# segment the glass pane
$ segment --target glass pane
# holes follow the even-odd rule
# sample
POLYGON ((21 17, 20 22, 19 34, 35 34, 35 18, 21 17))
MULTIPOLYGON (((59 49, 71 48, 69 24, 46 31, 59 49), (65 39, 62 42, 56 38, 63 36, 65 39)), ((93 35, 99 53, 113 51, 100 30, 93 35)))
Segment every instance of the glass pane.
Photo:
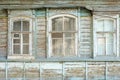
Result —
POLYGON ((23 43, 29 43, 29 34, 23 34, 23 43))
POLYGON ((106 47, 107 45, 106 54, 107 55, 113 55, 113 44, 107 44, 106 47))
POLYGON ((103 33, 97 33, 97 37, 104 37, 105 34, 103 33))
POLYGON ((75 26, 76 28, 75 23, 75 19, 73 18, 68 17, 64 17, 64 31, 75 31, 75 26))
POLYGON ((23 21, 23 31, 29 31, 29 22, 27 21, 23 21))
POLYGON ((104 31, 104 20, 98 20, 97 24, 95 25, 97 25, 97 29, 95 30, 100 31, 104 31))
POLYGON ((23 45, 23 54, 29 54, 29 45, 23 45))
POLYGON ((104 20, 104 31, 113 31, 114 24, 113 20, 104 20))
POLYGON ((52 33, 52 38, 63 38, 63 33, 52 33))
POLYGON ((53 56, 58 56, 62 55, 63 46, 62 43, 63 45, 62 39, 53 39, 52 42, 52 46, 53 50, 52 48, 53 56))
POLYGON ((98 55, 105 55, 106 51, 106 47, 105 49, 106 45, 105 47, 106 43, 105 38, 98 38, 97 43, 98 44, 97 47, 97 51, 98 55))
POLYGON ((13 49, 14 54, 20 54, 20 45, 15 45, 14 44, 13 49))
POLYGON ((106 33, 107 38, 106 47, 107 45, 106 54, 109 55, 113 55, 113 45, 114 47, 113 42, 114 42, 113 39, 113 34, 108 33, 107 35, 106 33))
POLYGON ((112 33, 108 33, 106 34, 107 40, 107 44, 109 44, 113 43, 113 38, 114 38, 112 33))
POLYGON ((20 39, 15 39, 14 38, 13 43, 20 43, 20 39))
POLYGON ((73 33, 64 33, 66 38, 67 37, 70 38, 68 37, 73 38, 75 37, 75 34, 73 33))
POLYGON ((65 55, 71 56, 69 55, 75 55, 75 40, 71 39, 66 39, 65 42, 65 55))
POLYGON ((21 31, 21 21, 17 21, 13 23, 13 31, 21 31))
POLYGON ((63 23, 63 18, 61 17, 56 18, 52 19, 52 31, 62 31, 63 23))

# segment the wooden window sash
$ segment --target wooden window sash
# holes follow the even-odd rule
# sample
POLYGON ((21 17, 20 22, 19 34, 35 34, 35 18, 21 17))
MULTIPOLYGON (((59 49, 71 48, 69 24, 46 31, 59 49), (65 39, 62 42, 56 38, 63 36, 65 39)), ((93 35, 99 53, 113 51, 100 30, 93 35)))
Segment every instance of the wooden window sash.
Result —
MULTIPOLYGON (((27 31, 23 31, 23 23, 24 19, 23 21, 21 20, 20 19, 21 23, 21 30, 19 31, 13 31, 13 27, 12 30, 11 34, 18 33, 20 36, 19 40, 20 38, 20 53, 21 51, 20 55, 23 55, 23 46, 26 45, 30 46, 30 43, 31 42, 27 43, 23 43, 23 34, 29 34, 29 37, 31 37, 30 36, 32 32, 29 31, 31 30, 27 31)), ((15 55, 13 47, 13 45, 17 45, 17 44, 13 42, 14 39, 19 39, 17 38, 12 37, 12 55, 13 53, 15 55)), ((29 46, 29 50, 28 53, 29 51, 28 55, 30 52, 30 47, 29 46)), ((30 40, 30 38, 29 38, 29 42, 30 40)), ((30 23, 29 22, 29 24, 30 24, 30 23)), ((14 26, 14 25, 13 24, 13 26, 14 26)), ((29 27, 30 27, 30 26, 29 25, 29 27)))
MULTIPOLYGON (((119 20, 118 22, 118 16, 114 17, 116 18, 110 19, 112 18, 107 18, 108 21, 108 19, 113 20, 113 26, 114 30, 112 31, 95 31, 96 29, 95 30, 96 25, 93 26, 95 26, 94 29, 95 29, 94 32, 96 33, 93 33, 97 36, 96 37, 98 36, 95 34, 100 33, 104 34, 109 33, 114 35, 113 38, 114 38, 113 41, 114 48, 113 49, 113 54, 116 53, 114 54, 118 56, 118 45, 115 43, 118 43, 119 38, 118 35, 119 35, 118 31, 119 33, 118 24, 119 20), (116 26, 116 24, 117 24, 117 25, 116 26), (117 48, 117 49, 116 50, 116 48, 117 48)), ((101 18, 101 19, 94 20, 94 24, 96 24, 97 20, 101 20, 102 19, 102 15, 101 18)), ((94 58, 96 56, 95 52, 95 48, 94 51, 94 58)), ((95 35, 94 37, 94 43, 95 41, 95 35)), ((96 17, 95 15, 94 17, 96 17)), ((104 21, 104 18, 103 19, 104 21)), ((96 43, 95 42, 95 44, 96 44, 96 43)), ((107 45, 107 44, 106 43, 106 45, 107 45)))
MULTIPOLYGON (((75 45, 74 45, 74 51, 76 55, 76 52, 78 52, 75 49, 76 48, 76 33, 77 33, 77 31, 64 31, 64 27, 66 26, 64 25, 64 16, 62 18, 63 18, 62 23, 63 23, 62 29, 63 28, 63 31, 49 31, 50 36, 52 33, 62 33, 63 34, 63 38, 53 38, 51 37, 51 40, 50 41, 54 39, 63 39, 63 50, 62 50, 63 52, 62 53, 65 56, 66 54, 65 54, 65 46, 64 45, 65 45, 65 41, 66 39, 71 39, 72 40, 72 39, 75 39, 74 42, 75 45), (70 38, 67 38, 65 37, 65 33, 73 33, 75 36, 73 38, 70 37, 70 38)), ((53 50, 51 46, 51 50, 53 54, 53 51, 52 50, 53 50)), ((75 26, 76 26, 76 22, 75 22, 75 26)), ((51 29, 50 30, 53 28, 51 27, 51 29)), ((77 20, 75 19, 75 21, 77 20)), ((75 30, 76 30, 76 27, 75 30)), ((51 22, 51 23, 53 23, 51 22)), ((52 20, 52 19, 51 19, 52 20)), ((52 25, 52 24, 51 24, 52 25)))

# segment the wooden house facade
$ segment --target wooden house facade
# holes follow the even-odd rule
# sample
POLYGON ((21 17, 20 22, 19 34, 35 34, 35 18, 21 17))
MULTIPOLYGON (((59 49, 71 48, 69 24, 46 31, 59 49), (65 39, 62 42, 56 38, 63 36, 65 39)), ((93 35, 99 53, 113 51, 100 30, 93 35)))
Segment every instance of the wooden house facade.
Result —
POLYGON ((120 4, 119 0, 0 0, 0 80, 120 80, 120 4))

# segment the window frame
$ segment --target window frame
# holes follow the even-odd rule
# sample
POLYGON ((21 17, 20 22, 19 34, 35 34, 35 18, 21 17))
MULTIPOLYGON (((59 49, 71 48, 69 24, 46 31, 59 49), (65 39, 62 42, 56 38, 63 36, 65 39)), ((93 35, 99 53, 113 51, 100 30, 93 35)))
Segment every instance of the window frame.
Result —
MULTIPOLYGON (((17 59, 17 58, 22 58, 25 57, 25 55, 27 56, 32 56, 32 25, 34 24, 32 23, 32 18, 29 17, 24 17, 24 16, 23 17, 13 17, 9 19, 8 24, 9 24, 9 28, 8 28, 8 41, 10 41, 8 42, 8 59, 14 59, 14 58, 17 59), (12 35, 12 32, 15 32, 13 31, 13 25, 15 21, 28 21, 29 22, 29 31, 27 32, 29 34, 29 44, 28 45, 29 45, 29 53, 28 54, 23 54, 23 53, 22 54, 21 53, 20 54, 15 54, 13 53, 14 50, 13 50, 13 38, 12 38, 13 35, 12 35), (29 33, 28 32, 29 32, 29 33), (15 57, 16 57, 16 58, 15 57)), ((20 32, 20 34, 24 34, 23 30, 22 32, 20 32)), ((21 43, 23 44, 22 42, 20 42, 20 45, 21 43)), ((23 37, 22 37, 23 38, 23 37)), ((21 38, 20 39, 21 39, 21 38)), ((23 47, 23 46, 22 47, 23 47)))
MULTIPOLYGON (((52 16, 48 19, 48 26, 47 27, 48 29, 47 29, 47 36, 48 36, 48 45, 47 44, 48 52, 47 52, 47 57, 51 57, 51 54, 52 54, 52 47, 51 46, 52 46, 52 37, 51 37, 51 33, 52 33, 52 19, 58 18, 57 17, 69 17, 75 19, 75 30, 74 31, 70 31, 75 33, 75 56, 77 56, 78 55, 78 50, 77 49, 79 48, 77 47, 78 45, 77 44, 78 42, 77 41, 78 41, 77 35, 78 36, 78 27, 77 26, 78 23, 77 22, 78 22, 77 17, 73 15, 70 15, 70 14, 58 14, 58 15, 54 15, 54 16, 52 16)), ((64 55, 64 57, 66 57, 65 54, 62 53, 64 55)), ((55 57, 55 56, 52 56, 52 57, 55 57)), ((62 27, 63 27, 63 26, 62 27)), ((59 31, 58 31, 59 32, 59 31)), ((62 31, 61 32, 62 32, 62 31)), ((61 56, 60 56, 61 57, 61 56)), ((63 57, 63 56, 62 56, 63 57)), ((68 57, 68 56, 67 57, 68 57)))
MULTIPOLYGON (((114 31, 115 33, 112 34, 115 35, 113 36, 114 38, 113 40, 114 40, 114 42, 113 45, 115 45, 113 50, 115 50, 116 53, 115 53, 115 55, 112 55, 113 57, 119 57, 119 15, 116 14, 116 15, 93 15, 93 57, 97 57, 97 56, 100 57, 100 55, 97 55, 98 53, 97 53, 97 41, 96 41, 98 36, 97 35, 96 27, 97 27, 97 19, 99 21, 99 20, 105 20, 106 19, 114 21, 113 25, 114 25, 115 30, 114 31), (114 36, 115 36, 115 37, 114 36)), ((102 55, 102 56, 106 56, 107 57, 108 55, 102 55)), ((104 32, 105 33, 105 32, 104 32)), ((109 33, 109 32, 108 33, 109 33)))

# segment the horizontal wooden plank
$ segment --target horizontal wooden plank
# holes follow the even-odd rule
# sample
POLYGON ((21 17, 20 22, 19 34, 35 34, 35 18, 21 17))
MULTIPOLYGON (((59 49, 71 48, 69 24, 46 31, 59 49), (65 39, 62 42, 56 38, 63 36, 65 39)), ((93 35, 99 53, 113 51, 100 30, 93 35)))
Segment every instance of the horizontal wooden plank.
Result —
POLYGON ((8 0, 3 0, 5 1, 2 0, 0 4, 56 4, 54 3, 59 4, 75 4, 80 3, 87 4, 111 4, 109 3, 113 4, 117 3, 118 4, 120 3, 118 1, 120 0, 81 0, 77 1, 79 0, 73 0, 75 1, 71 0, 64 0, 66 1, 62 0, 56 0, 58 1, 54 0, 28 0, 30 1, 26 0, 22 1, 24 0, 14 0, 16 1, 8 0), (93 3, 93 2, 94 2, 95 3, 93 3))
POLYGON ((66 1, 60 0, 55 1, 57 0, 39 0, 41 1, 37 0, 28 0, 30 1, 24 0, 25 1, 21 0, 14 0, 16 1, 8 0, 4 0, 4 1, 2 0, 0 4, 0 8, 3 9, 23 9, 38 8, 42 8, 47 7, 45 8, 50 7, 54 8, 58 7, 56 8, 60 7, 58 8, 63 7, 85 7, 91 10, 98 11, 119 11, 120 9, 120 4, 119 0, 74 0, 76 1, 70 0, 64 0, 66 1))
POLYGON ((36 57, 41 58, 45 58, 46 56, 46 55, 45 51, 46 53, 45 49, 39 48, 37 48, 36 53, 37 51, 36 56, 36 57))
POLYGON ((91 18, 91 16, 88 16, 84 17, 80 17, 80 20, 83 21, 91 21, 92 16, 91 18))
POLYGON ((91 29, 81 29, 81 32, 86 32, 90 33, 91 31, 91 29))
POLYGON ((80 25, 80 28, 83 29, 92 29, 92 25, 91 24, 87 24, 85 25, 80 25))
POLYGON ((0 23, 5 23, 9 20, 5 18, 0 18, 0 23))
MULTIPOLYGON (((41 23, 37 25, 36 29, 39 30, 45 30, 46 26, 45 25, 41 25, 41 23)), ((43 24, 44 24, 44 23, 43 22, 43 24)))
POLYGON ((80 49, 90 49, 92 47, 90 46, 80 46, 80 49))
POLYGON ((81 34, 81 37, 91 37, 90 33, 89 35, 87 35, 81 34))

